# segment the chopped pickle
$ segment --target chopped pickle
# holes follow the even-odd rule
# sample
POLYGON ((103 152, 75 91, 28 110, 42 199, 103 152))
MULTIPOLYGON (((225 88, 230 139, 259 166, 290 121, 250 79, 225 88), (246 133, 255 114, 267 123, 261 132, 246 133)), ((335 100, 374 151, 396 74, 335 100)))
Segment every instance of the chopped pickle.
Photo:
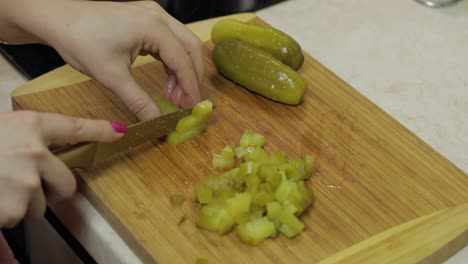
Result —
POLYGON ((152 96, 154 101, 157 103, 162 113, 162 114, 166 114, 174 112, 180 110, 180 108, 167 98, 160 93, 159 91, 155 91, 152 96))
POLYGON ((258 175, 262 180, 267 181, 267 179, 271 178, 273 175, 277 173, 276 169, 273 165, 267 164, 263 164, 259 167, 258 171, 258 175))
POLYGON ((201 122, 205 122, 209 119, 211 118, 213 109, 213 104, 212 102, 208 100, 203 100, 205 101, 202 101, 195 106, 192 111, 192 116, 193 116, 199 120, 201 122))
POLYGON ((200 183, 196 183, 195 187, 196 197, 197 201, 202 204, 206 204, 212 201, 213 199, 213 191, 208 186, 203 183, 199 182, 200 183))
POLYGON ((235 163, 235 162, 234 158, 226 158, 225 156, 221 155, 214 155, 213 158, 213 162, 212 164, 214 168, 226 168, 230 169, 234 167, 235 163))
POLYGON ((247 155, 247 148, 243 147, 244 146, 240 146, 234 149, 235 153, 238 158, 242 158, 246 153, 247 155))
POLYGON ((272 165, 276 166, 280 166, 285 163, 286 163, 286 157, 285 153, 279 150, 277 150, 272 154, 270 158, 272 165))
POLYGON ((261 163, 268 163, 270 159, 270 157, 266 151, 263 148, 259 147, 255 147, 255 149, 251 152, 246 153, 244 157, 243 156, 244 160, 251 161, 255 161, 261 163))
POLYGON ((266 137, 258 133, 252 132, 254 131, 247 130, 242 136, 240 140, 240 146, 247 147, 249 146, 260 147, 264 146, 266 142, 266 137))
POLYGON ((176 127, 176 131, 179 132, 185 132, 189 131, 200 124, 200 120, 194 116, 192 115, 191 115, 183 118, 179 121, 176 127))
POLYGON ((284 202, 288 197, 291 191, 291 185, 284 175, 282 177, 281 183, 278 187, 276 191, 274 196, 276 200, 280 202, 284 202))
POLYGON ((222 234, 226 233, 235 228, 236 234, 242 242, 252 245, 257 245, 267 238, 276 236, 280 233, 289 238, 293 238, 305 228, 299 218, 308 207, 313 206, 314 196, 313 191, 306 187, 304 181, 312 175, 313 161, 312 156, 307 155, 301 160, 287 160, 285 153, 279 150, 270 155, 262 148, 266 139, 258 140, 261 135, 251 131, 246 131, 243 135, 254 136, 258 139, 244 141, 244 146, 235 147, 227 146, 213 157, 213 167, 230 168, 235 165, 235 156, 241 157, 239 167, 233 168, 217 176, 207 176, 195 185, 195 198, 202 206, 197 222, 198 227, 213 231, 222 234))
POLYGON ((266 182, 264 182, 259 185, 259 191, 268 192, 266 193, 273 194, 274 192, 273 187, 271 186, 272 185, 266 182))
POLYGON ((227 200, 227 208, 230 213, 234 219, 243 215, 249 212, 251 201, 251 195, 248 193, 238 193, 233 197, 227 200))
POLYGON ((183 195, 179 194, 173 194, 171 197, 171 202, 175 205, 180 205, 184 203, 185 199, 185 197, 183 195))
POLYGON ((253 200, 253 202, 255 205, 264 206, 268 203, 272 201, 273 201, 273 196, 268 193, 264 191, 261 191, 257 192, 253 200))
POLYGON ((221 155, 226 158, 234 158, 235 154, 234 150, 231 146, 227 146, 221 150, 221 155))
POLYGON ((237 234, 240 240, 245 243, 252 245, 256 245, 258 244, 275 233, 275 227, 273 223, 266 218, 258 218, 260 219, 253 220, 249 222, 238 225, 236 229, 237 234))
POLYGON ((226 208, 216 204, 210 204, 202 207, 201 211, 196 223, 198 226, 206 229, 212 231, 222 234, 226 233, 231 230, 234 224, 234 220, 226 208))
POLYGON ((245 178, 245 183, 247 187, 255 186, 258 187, 260 183, 260 179, 254 174, 248 174, 245 178))
POLYGON ((176 127, 176 130, 170 133, 167 138, 167 142, 174 147, 188 140, 204 133, 207 129, 207 123, 212 114, 213 104, 208 100, 204 100, 196 105, 193 109, 191 115, 185 117, 180 119, 176 127))
POLYGON ((299 232, 303 230, 304 226, 304 225, 294 214, 286 212, 283 212, 280 218, 280 223, 281 221, 282 225, 280 228, 280 232, 284 234, 289 238, 294 236, 298 234, 299 232), (285 229, 284 231, 282 230, 285 229))
POLYGON ((172 146, 176 146, 196 136, 200 135, 205 132, 207 128, 206 124, 200 124, 200 125, 188 131, 184 132, 175 131, 170 133, 167 138, 167 142, 172 146))
POLYGON ((282 206, 279 202, 275 201, 267 203, 266 207, 267 209, 267 215, 269 219, 274 220, 278 220, 278 222, 280 218, 282 213, 282 206))
POLYGON ((259 167, 259 164, 256 162, 250 161, 246 161, 248 162, 241 163, 239 169, 239 174, 242 176, 251 175, 256 175, 259 167))

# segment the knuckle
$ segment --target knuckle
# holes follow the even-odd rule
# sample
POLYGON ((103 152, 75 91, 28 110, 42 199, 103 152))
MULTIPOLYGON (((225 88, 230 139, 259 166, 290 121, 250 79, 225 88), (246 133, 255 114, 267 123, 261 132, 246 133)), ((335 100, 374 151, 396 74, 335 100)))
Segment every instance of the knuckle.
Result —
POLYGON ((131 112, 138 116, 143 112, 149 107, 148 101, 144 98, 139 98, 130 102, 128 106, 131 112))
POLYGON ((31 192, 38 190, 41 188, 41 181, 39 175, 35 174, 31 174, 33 175, 23 176, 20 182, 21 185, 26 191, 31 192))
POLYGON ((19 120, 25 124, 33 128, 37 128, 40 127, 42 119, 40 114, 36 112, 32 111, 20 111, 22 112, 18 112, 18 116, 19 120))
POLYGON ((70 118, 72 129, 72 136, 70 137, 72 142, 69 143, 76 143, 75 140, 81 138, 85 131, 85 122, 83 119, 77 118, 70 118))
POLYGON ((39 139, 32 138, 22 142, 19 146, 19 150, 17 150, 25 156, 26 157, 35 160, 41 160, 47 157, 48 151, 46 147, 44 145, 39 139))

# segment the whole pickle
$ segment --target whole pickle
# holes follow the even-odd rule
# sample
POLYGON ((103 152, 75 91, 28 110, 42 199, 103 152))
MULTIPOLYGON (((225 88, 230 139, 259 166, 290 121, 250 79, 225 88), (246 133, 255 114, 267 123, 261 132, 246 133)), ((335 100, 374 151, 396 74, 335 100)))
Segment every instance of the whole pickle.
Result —
POLYGON ((224 19, 215 24, 211 32, 212 41, 216 44, 225 40, 238 40, 249 44, 255 47, 263 50, 269 53, 295 70, 299 69, 303 63, 304 57, 300 45, 291 37, 285 33, 272 27, 255 25, 231 19, 224 19))
POLYGON ((262 95, 272 100, 287 104, 296 105, 300 103, 306 90, 306 83, 298 73, 291 68, 272 56, 268 53, 240 41, 222 41, 215 45, 213 53, 213 60, 218 70, 222 75, 231 80, 254 92, 262 95))

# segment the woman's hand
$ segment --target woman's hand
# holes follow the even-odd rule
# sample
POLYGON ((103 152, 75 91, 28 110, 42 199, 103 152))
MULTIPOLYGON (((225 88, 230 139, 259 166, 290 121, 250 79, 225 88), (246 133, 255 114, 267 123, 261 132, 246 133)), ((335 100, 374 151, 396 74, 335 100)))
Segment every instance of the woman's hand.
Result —
POLYGON ((63 145, 89 141, 110 142, 118 139, 124 134, 116 132, 111 122, 73 118, 55 114, 20 111, 20 112, 0 113, 0 227, 13 227, 24 217, 37 218, 43 215, 45 210, 47 201, 53 201, 69 197, 75 192, 76 186, 75 178, 67 167, 49 151, 48 146, 52 145, 63 145))
POLYGON ((81 1, 70 1, 64 3, 67 7, 66 14, 54 28, 58 29, 51 35, 50 42, 67 62, 76 69, 90 76, 98 81, 118 95, 132 112, 140 119, 148 119, 160 115, 160 111, 149 94, 144 91, 132 76, 130 67, 138 55, 145 55, 149 54, 163 62, 170 79, 165 89, 165 95, 178 105, 185 107, 190 107, 200 101, 199 82, 203 75, 202 45, 200 41, 189 29, 166 13, 160 6, 153 1, 144 1, 124 3, 81 1))
POLYGON ((159 109, 150 96, 140 86, 131 74, 131 66, 137 56, 150 54, 164 63, 169 79, 163 93, 176 104, 183 107, 190 107, 200 101, 199 84, 203 75, 202 43, 189 29, 168 14, 155 1, 111 2, 73 0, 18 0, 12 1, 0 0, 0 40, 2 36, 2 27, 8 26, 3 30, 12 38, 4 37, 6 42, 41 42, 52 46, 57 50, 67 63, 81 72, 95 79, 119 96, 130 110, 141 120, 153 118, 160 114, 159 109))

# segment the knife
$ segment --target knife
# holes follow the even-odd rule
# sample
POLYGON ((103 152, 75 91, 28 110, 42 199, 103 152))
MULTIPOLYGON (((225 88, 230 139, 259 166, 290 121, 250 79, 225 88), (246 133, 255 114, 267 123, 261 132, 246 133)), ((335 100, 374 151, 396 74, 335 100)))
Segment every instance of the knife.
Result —
POLYGON ((137 146, 151 141, 167 134, 175 130, 177 124, 180 119, 191 114, 193 108, 189 108, 164 115, 151 120, 139 122, 128 127, 128 130, 122 138, 117 141, 108 143, 103 143, 93 142, 76 145, 66 149, 57 151, 54 154, 70 168, 79 168, 87 170, 97 166, 104 161, 115 155, 132 149, 137 146))

